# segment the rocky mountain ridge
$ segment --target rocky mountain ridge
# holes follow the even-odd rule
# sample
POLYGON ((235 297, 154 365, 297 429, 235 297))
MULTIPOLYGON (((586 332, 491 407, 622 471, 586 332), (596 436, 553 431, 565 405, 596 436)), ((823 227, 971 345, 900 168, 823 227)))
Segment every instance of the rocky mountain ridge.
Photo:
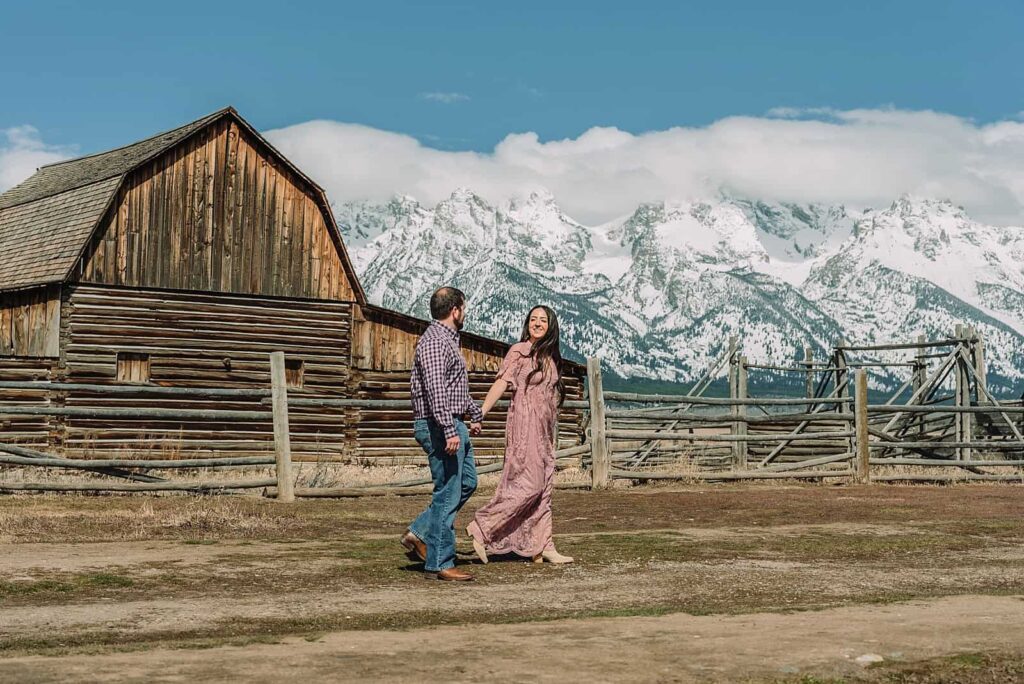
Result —
MULTIPOLYGON (((494 204, 463 187, 432 208, 401 195, 384 204, 351 203, 335 206, 339 224, 371 301, 425 318, 430 293, 440 284, 455 284, 466 292, 471 304, 469 329, 500 339, 517 339, 525 313, 533 303, 547 303, 559 313, 565 351, 571 358, 599 354, 617 376, 686 383, 698 378, 732 334, 741 337, 745 356, 758 363, 786 364, 801 357, 806 345, 820 358, 842 337, 865 344, 949 336, 958 322, 974 326, 986 337, 993 386, 1019 392, 1024 370, 1024 228, 981 225, 948 201, 903 197, 880 209, 791 204, 724 197, 710 201, 646 203, 626 217, 597 226, 585 226, 564 213, 550 193, 534 192, 525 197, 494 204)), ((898 372, 874 378, 879 387, 901 382, 898 372)))

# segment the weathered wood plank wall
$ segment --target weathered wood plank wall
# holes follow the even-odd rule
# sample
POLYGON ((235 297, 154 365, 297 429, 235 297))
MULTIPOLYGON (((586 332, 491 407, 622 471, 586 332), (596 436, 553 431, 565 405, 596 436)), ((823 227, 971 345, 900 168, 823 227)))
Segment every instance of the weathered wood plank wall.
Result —
MULTIPOLYGON (((353 396, 368 399, 408 399, 410 395, 410 378, 416 342, 429 323, 374 307, 353 306, 352 369, 353 396)), ((413 412, 391 409, 359 409, 350 415, 354 437, 354 456, 364 463, 394 463, 425 462, 424 454, 412 437, 413 412)), ((506 347, 500 343, 473 335, 462 334, 463 355, 470 375, 471 395, 481 404, 500 366, 506 347)), ((475 455, 483 461, 500 457, 504 448, 504 428, 506 412, 496 409, 485 422, 484 433, 473 440, 475 455)), ((560 442, 575 445, 581 442, 581 413, 577 410, 565 410, 559 418, 560 442)), ((582 398, 582 367, 575 376, 566 377, 568 398, 582 398)))
MULTIPOLYGON (((412 436, 413 415, 411 410, 381 409, 359 409, 354 416, 354 457, 365 463, 425 463, 424 454, 412 436)), ((353 384, 357 387, 355 397, 368 399, 409 399, 409 371, 372 371, 353 369, 353 384)), ((496 408, 485 420, 483 434, 473 439, 474 451, 477 458, 484 461, 502 457, 504 446, 506 411, 496 408)), ((561 412, 559 420, 559 442, 564 445, 575 445, 581 442, 581 411, 565 409, 561 412)), ((496 375, 492 372, 475 371, 470 373, 470 393, 478 403, 482 402, 496 375)), ((582 399, 582 380, 567 376, 567 399, 582 399)))
POLYGON ((340 238, 332 227, 329 231, 321 195, 263 149, 261 144, 233 121, 223 119, 132 174, 79 264, 78 279, 87 282, 131 286, 354 301, 354 287, 339 255, 340 238))
MULTIPOLYGON (((72 383, 116 384, 118 351, 149 355, 150 384, 184 387, 270 388, 269 352, 282 350, 291 361, 302 361, 303 389, 291 388, 291 396, 348 396, 350 304, 342 302, 267 299, 251 296, 168 292, 85 285, 70 287, 63 301, 61 378, 72 383)), ((155 457, 180 451, 272 453, 272 427, 271 423, 192 423, 182 426, 171 421, 92 419, 66 418, 61 445, 68 456, 137 449, 155 457)), ((293 407, 291 413, 292 447, 296 460, 340 459, 346 451, 344 414, 336 409, 293 407)), ((64 401, 67 406, 97 407, 132 406, 259 410, 258 400, 160 399, 152 397, 106 396, 71 390, 64 401)))
MULTIPOLYGON (((44 448, 48 445, 54 425, 54 420, 47 416, 5 415, 0 408, 0 442, 38 448, 44 448)), ((0 379, 11 381, 46 381, 51 379, 51 371, 57 360, 46 358, 0 358, 0 379)), ((49 404, 48 390, 44 389, 0 389, 0 406, 45 406, 49 404)))
MULTIPOLYGON (((354 306, 353 314, 352 367, 380 371, 412 370, 416 342, 430 323, 392 312, 384 311, 376 307, 366 307, 354 306)), ((463 355, 469 371, 496 372, 503 358, 506 348, 500 343, 464 333, 461 337, 463 355)))
POLYGON ((59 354, 59 344, 60 286, 49 286, 20 292, 3 293, 0 297, 0 356, 55 357, 59 354))

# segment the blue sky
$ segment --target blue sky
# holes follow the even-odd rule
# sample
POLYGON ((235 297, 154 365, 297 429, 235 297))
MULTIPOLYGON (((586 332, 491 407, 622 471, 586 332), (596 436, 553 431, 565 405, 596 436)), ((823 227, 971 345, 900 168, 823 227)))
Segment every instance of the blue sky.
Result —
POLYGON ((84 153, 121 145, 231 103, 262 130, 319 118, 411 134, 427 145, 443 149, 489 150, 511 132, 535 131, 543 141, 577 136, 594 126, 612 126, 634 133, 680 126, 702 126, 732 115, 761 115, 775 107, 932 109, 984 122, 1015 118, 1024 107, 1024 3, 1019 1, 793 2, 400 2, 347 2, 97 2, 5 3, 0 16, 0 129, 29 124, 50 145, 75 145, 84 153))
POLYGON ((645 201, 708 198, 723 193, 768 200, 878 206, 904 194, 952 200, 983 221, 1024 227, 1024 0, 861 2, 808 1, 664 2, 464 2, 288 3, 194 1, 158 3, 97 1, 6 3, 0 11, 0 192, 24 179, 43 163, 127 144, 231 104, 339 201, 383 201, 400 192, 431 205, 467 186, 493 202, 543 188, 578 220, 597 223, 623 216, 645 201))

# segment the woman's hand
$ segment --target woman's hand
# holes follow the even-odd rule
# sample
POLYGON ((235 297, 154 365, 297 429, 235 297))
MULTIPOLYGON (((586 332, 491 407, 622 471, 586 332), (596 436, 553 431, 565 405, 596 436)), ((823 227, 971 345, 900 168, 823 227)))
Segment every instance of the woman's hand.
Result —
POLYGON ((482 413, 486 416, 506 391, 508 383, 505 379, 497 379, 492 385, 487 394, 481 408, 482 413))

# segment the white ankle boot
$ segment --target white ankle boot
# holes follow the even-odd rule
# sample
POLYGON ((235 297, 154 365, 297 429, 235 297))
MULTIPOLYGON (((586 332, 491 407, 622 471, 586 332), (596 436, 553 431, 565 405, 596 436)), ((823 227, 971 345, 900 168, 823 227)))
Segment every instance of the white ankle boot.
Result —
POLYGON ((550 545, 542 551, 542 553, 533 557, 533 562, 536 563, 548 562, 554 564, 565 564, 574 563, 574 558, 558 553, 554 546, 550 545))
POLYGON ((471 523, 466 529, 468 535, 471 539, 474 551, 479 559, 483 564, 487 564, 489 561, 485 545, 479 541, 473 531, 473 527, 474 523, 471 523))

